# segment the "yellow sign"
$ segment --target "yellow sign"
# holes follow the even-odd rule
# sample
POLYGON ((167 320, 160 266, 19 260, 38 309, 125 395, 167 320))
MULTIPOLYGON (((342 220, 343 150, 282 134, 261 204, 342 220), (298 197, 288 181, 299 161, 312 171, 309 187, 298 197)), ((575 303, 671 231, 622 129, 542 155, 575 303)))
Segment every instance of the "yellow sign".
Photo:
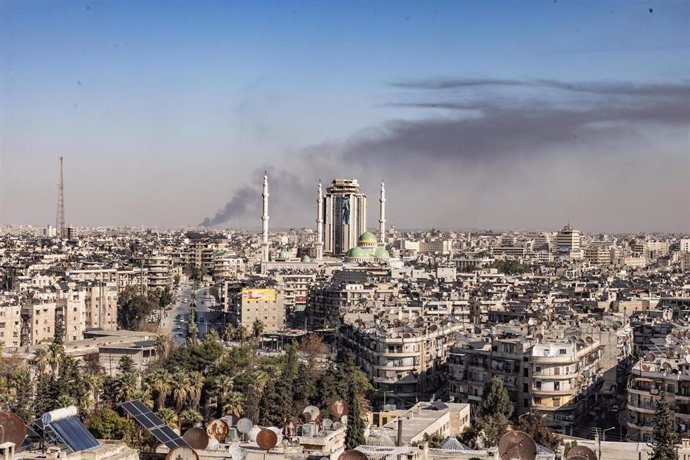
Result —
POLYGON ((242 289, 242 297, 243 301, 254 302, 276 302, 276 293, 275 289, 242 289))

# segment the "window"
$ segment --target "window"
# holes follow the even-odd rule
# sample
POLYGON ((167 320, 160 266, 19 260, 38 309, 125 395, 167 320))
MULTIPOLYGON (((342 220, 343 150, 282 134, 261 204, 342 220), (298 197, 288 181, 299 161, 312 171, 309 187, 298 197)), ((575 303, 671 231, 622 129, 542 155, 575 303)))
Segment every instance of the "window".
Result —
POLYGON ((565 349, 559 349, 559 354, 563 355, 567 354, 567 350, 565 349))

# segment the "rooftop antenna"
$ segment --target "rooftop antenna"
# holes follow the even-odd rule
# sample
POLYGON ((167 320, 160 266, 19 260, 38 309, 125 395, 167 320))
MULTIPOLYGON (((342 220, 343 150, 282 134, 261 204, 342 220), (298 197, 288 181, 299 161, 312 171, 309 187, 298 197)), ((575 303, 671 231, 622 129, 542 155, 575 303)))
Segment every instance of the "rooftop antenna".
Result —
POLYGON ((56 229, 60 238, 65 238, 66 234, 65 229, 64 197, 64 179, 63 156, 58 157, 60 170, 59 171, 58 197, 57 208, 56 225, 56 229))

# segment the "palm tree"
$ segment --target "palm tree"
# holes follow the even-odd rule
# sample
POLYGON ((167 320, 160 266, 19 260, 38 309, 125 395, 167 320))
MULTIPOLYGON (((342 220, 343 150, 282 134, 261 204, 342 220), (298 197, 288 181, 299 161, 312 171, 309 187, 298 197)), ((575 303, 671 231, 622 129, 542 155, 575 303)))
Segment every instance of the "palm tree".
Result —
POLYGON ((36 349, 34 353, 33 364, 37 367, 40 374, 44 374, 47 364, 48 366, 48 351, 44 348, 41 347, 36 349))
POLYGON ((167 359, 171 349, 172 342, 169 336, 165 335, 158 335, 155 340, 155 347, 158 358, 163 360, 167 359))
POLYGON ((138 390, 137 379, 136 374, 129 372, 125 372, 119 376, 116 380, 115 385, 115 396, 117 401, 120 402, 131 400, 137 391, 138 390))
POLYGON ((192 409, 187 409, 179 415, 180 429, 182 431, 183 424, 188 427, 192 427, 202 422, 204 417, 197 411, 192 409))
POLYGON ((173 376, 172 392, 176 407, 178 411, 183 408, 189 394, 190 390, 189 379, 187 375, 182 371, 177 371, 173 376))
POLYGON ((48 352, 47 361, 51 368, 51 371, 54 376, 57 373, 59 366, 64 356, 64 348, 61 344, 56 342, 52 342, 48 347, 48 352))
POLYGON ((173 428, 179 427, 179 418, 177 412, 170 408, 164 408, 159 410, 157 414, 158 414, 161 419, 168 427, 173 428))
POLYGON ((259 339, 264 330, 265 327, 263 321, 262 321, 258 319, 256 320, 255 320, 252 326, 252 332, 255 339, 259 339))
POLYGON ((224 329, 223 332, 223 339, 227 342, 228 342, 232 341, 235 336, 236 332, 234 326, 231 324, 227 324, 224 329))
POLYGON ((94 404, 95 408, 98 408, 99 397, 98 396, 99 391, 102 387, 104 382, 104 376, 99 373, 88 373, 83 376, 83 381, 87 386, 90 392, 90 396, 94 404))
POLYGON ((228 395, 226 395, 222 405, 222 410, 223 414, 227 415, 231 415, 238 418, 242 415, 243 411, 243 405, 245 401, 245 398, 243 394, 237 391, 230 391, 228 395))
POLYGON ((244 325, 240 325, 236 330, 236 334, 237 338, 240 343, 244 343, 248 336, 247 327, 244 325))
POLYGON ((194 371, 189 373, 188 377, 189 385, 189 389, 188 393, 191 401, 191 405, 194 410, 198 408, 204 383, 204 379, 203 375, 199 372, 194 371))
POLYGON ((172 389, 173 384, 172 377, 169 372, 163 369, 161 369, 146 375, 146 384, 156 395, 156 406, 158 410, 162 410, 165 406, 165 402, 172 389))

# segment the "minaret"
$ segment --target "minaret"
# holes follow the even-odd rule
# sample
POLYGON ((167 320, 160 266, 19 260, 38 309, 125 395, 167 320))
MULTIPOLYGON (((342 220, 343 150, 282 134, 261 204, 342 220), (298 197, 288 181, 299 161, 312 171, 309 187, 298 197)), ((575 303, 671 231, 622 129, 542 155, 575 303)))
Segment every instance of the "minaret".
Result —
POLYGON ((317 192, 317 221, 316 219, 317 227, 316 260, 322 260, 323 256, 323 202, 322 185, 320 180, 319 180, 317 192))
POLYGON ((379 230, 379 242, 381 246, 385 246, 385 225, 386 221, 385 216, 385 186, 383 181, 381 182, 380 197, 380 214, 379 225, 380 223, 379 230))
POLYGON ((269 252, 268 229, 268 223, 269 219, 268 210, 268 199, 269 195, 268 188, 268 179, 265 173, 263 183, 263 190, 262 194, 263 202, 262 229, 262 255, 261 260, 262 264, 269 262, 269 252))

